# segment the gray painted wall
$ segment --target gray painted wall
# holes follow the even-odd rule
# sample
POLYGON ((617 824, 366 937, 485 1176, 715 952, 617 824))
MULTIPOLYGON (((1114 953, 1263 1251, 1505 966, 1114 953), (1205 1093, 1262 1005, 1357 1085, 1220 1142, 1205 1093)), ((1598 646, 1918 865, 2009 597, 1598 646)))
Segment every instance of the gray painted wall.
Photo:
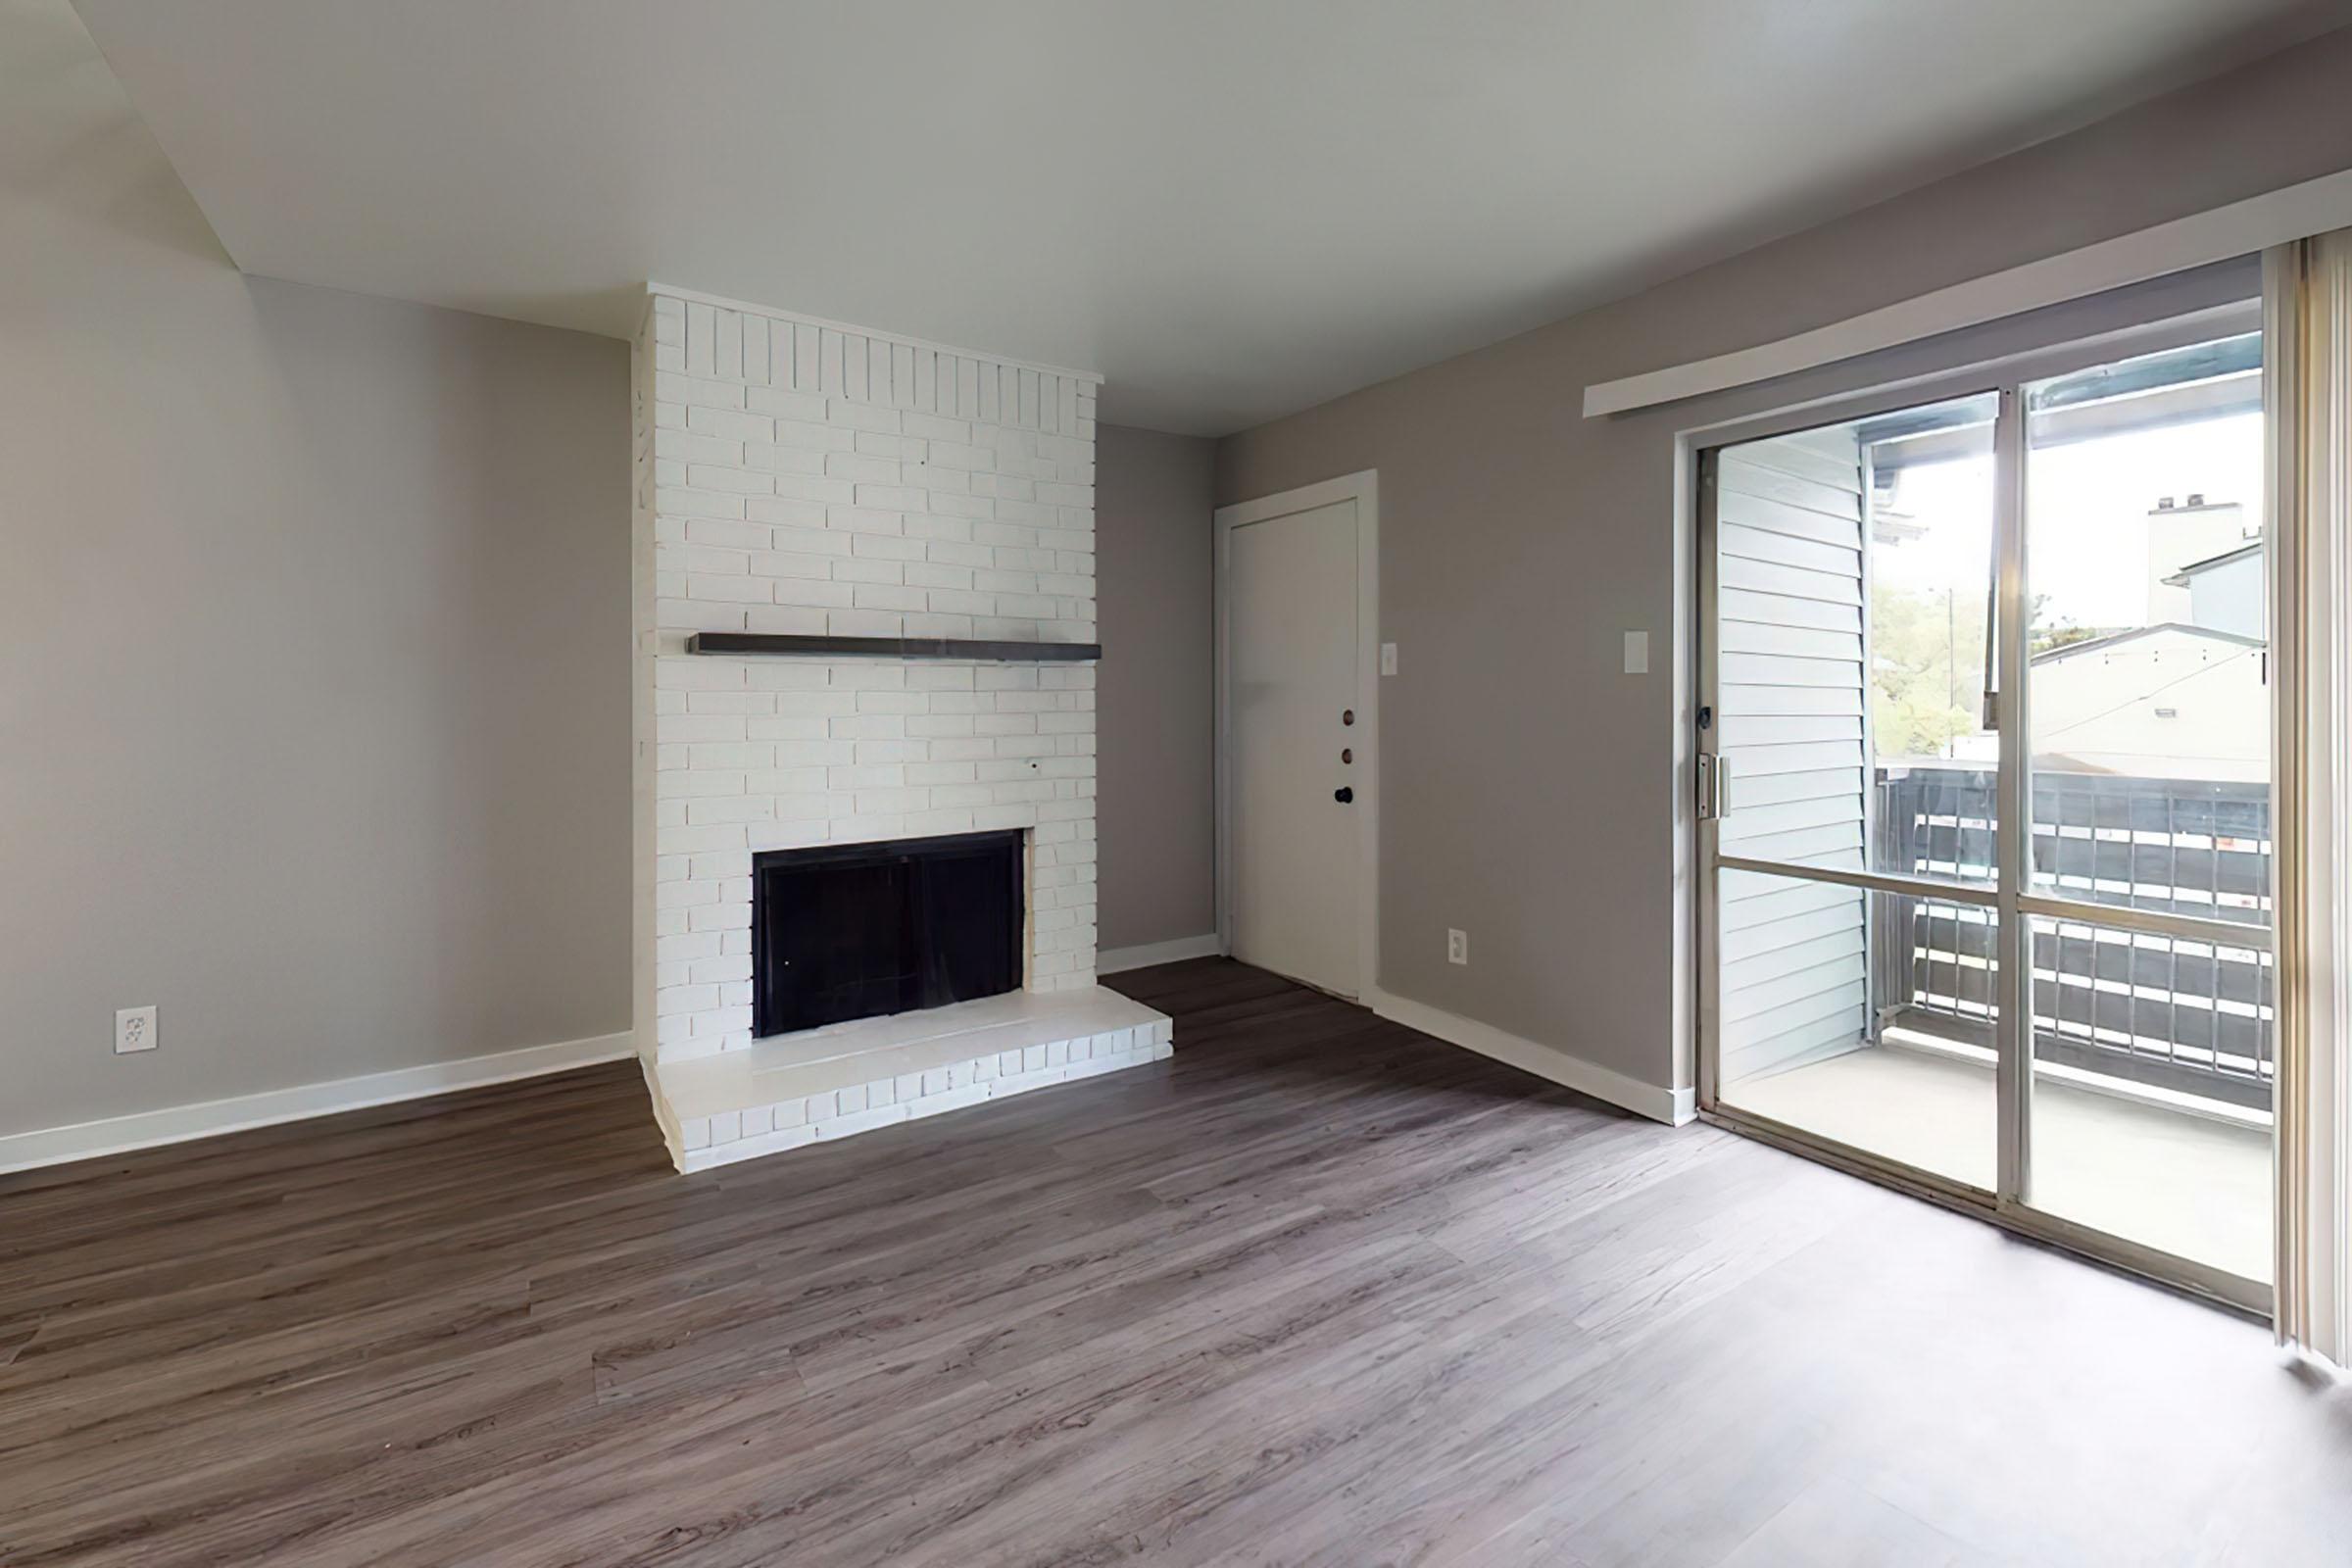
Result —
MULTIPOLYGON (((1688 564, 1677 556, 1674 445, 1677 430, 1954 360, 1955 345, 1933 344, 1766 387, 1596 422, 1579 416, 1585 384, 1764 342, 1969 278, 2352 166, 2352 31, 2339 33, 1608 307, 1379 385, 1219 443, 1217 501, 1228 504, 1366 467, 1380 470, 1384 637, 1400 643, 1400 675, 1383 682, 1382 987, 1537 1041, 1656 1085, 1688 1083, 1688 977, 1679 958, 1678 883, 1686 874, 1677 751, 1687 723, 1670 660, 1688 564), (1651 633, 1652 674, 1620 674, 1621 632, 1651 633), (1446 926, 1470 932, 1473 963, 1449 967, 1443 952, 1446 926)), ((2016 331, 2097 324, 2099 301, 2016 331)))
POLYGON ((1105 424, 1097 429, 1098 599, 1104 650, 1099 677, 1099 939, 1102 949, 1116 949, 1200 936, 1214 931, 1213 864, 1212 527, 1215 442, 1105 424))
POLYGON ((622 1030, 628 1027, 628 449, 626 346, 614 341, 242 277, 235 271, 65 6, 12 8, 0 63, 0 1134, 622 1030), (113 1056, 113 1009, 160 1004, 160 1052, 113 1056))
MULTIPOLYGON (((243 278, 230 265, 67 9, 14 7, 0 79, 0 1016, 9 1071, 0 1134, 627 1028, 626 348, 611 341, 243 278), (115 1006, 160 1003, 162 1052, 117 1059, 108 1048, 115 1006)), ((2343 34, 1608 308, 1221 442, 1211 496, 1202 442, 1103 428, 1099 479, 1103 627, 1102 944, 1117 948, 1210 928, 1208 506, 1366 467, 1383 470, 1384 634, 1403 644, 1403 673, 1385 686, 1384 985, 1660 1084, 1675 1078, 1675 750, 1682 723, 1664 651, 1677 602, 1670 449, 1676 428, 1885 372, 1872 365, 1597 425, 1577 417, 1583 384, 1774 337, 1993 270, 2352 164, 2352 37, 2343 34), (1648 678, 1615 674, 1619 632, 1642 626, 1661 644, 1648 678), (1474 933, 1471 967, 1443 962, 1445 926, 1474 933)))
MULTIPOLYGON (((1741 806, 1721 824, 1719 842, 1727 853, 1796 863, 1865 869, 1871 760, 1865 645, 1870 498, 1857 432, 1849 425, 1740 444, 1719 454, 1716 490, 1721 631, 1717 743, 1741 806)), ((1861 890, 1727 871, 1720 882, 1722 1078, 1724 1085, 1868 1044, 1868 925, 1872 896, 1861 890)))

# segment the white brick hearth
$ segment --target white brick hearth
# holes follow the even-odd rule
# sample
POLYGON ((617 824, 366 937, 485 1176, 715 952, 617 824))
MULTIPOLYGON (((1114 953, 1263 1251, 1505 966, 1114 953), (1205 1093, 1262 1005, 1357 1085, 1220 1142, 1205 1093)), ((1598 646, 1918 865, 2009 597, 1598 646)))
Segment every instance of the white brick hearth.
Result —
POLYGON ((660 1069, 663 1094, 657 1103, 678 1163, 688 1170, 782 1151, 1164 1058, 1172 1054, 1171 1024, 1165 1016, 1104 988, 1051 994, 1014 993, 889 1018, 858 1020, 660 1069))
POLYGON ((682 1169, 760 1153, 1044 1083, 1049 1049, 1062 1077, 1166 1054, 1166 1019, 1096 986, 1095 671, 1092 664, 689 655, 689 634, 720 631, 1076 643, 1094 642, 1094 377, 656 289, 636 352, 637 1021, 657 1106, 682 1169), (752 858, 764 851, 1006 829, 1028 834, 1026 993, 754 1043, 752 858), (991 1026, 1038 1034, 953 1059, 930 1059, 963 1027, 939 1016, 977 1006, 991 1026), (1041 1065, 1007 1073, 1004 1060, 1034 1048, 1041 1065), (1033 1003, 1065 998, 1061 1015, 1033 1003))

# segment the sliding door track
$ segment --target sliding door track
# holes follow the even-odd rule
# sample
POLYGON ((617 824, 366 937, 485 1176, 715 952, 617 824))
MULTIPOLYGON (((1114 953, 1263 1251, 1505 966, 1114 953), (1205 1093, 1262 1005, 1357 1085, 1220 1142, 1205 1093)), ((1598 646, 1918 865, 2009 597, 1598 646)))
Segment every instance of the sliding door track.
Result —
POLYGON ((2190 1260, 2138 1246, 2021 1205, 2003 1205, 1991 1193, 1886 1160, 1839 1141, 1807 1132, 1766 1116, 1716 1105, 1700 1105, 1698 1120, 1963 1215, 1984 1221, 2031 1242, 2062 1250, 2080 1259, 2199 1300, 2268 1326, 2275 1310, 2272 1286, 2190 1260))

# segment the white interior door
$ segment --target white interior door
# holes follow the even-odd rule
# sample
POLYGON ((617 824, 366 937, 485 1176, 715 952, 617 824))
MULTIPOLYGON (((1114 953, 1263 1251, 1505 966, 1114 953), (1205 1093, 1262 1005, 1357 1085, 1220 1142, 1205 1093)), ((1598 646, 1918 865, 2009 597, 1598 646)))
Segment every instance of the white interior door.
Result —
POLYGON ((1226 675, 1231 950, 1242 960, 1352 999, 1362 990, 1358 939, 1360 877, 1356 799, 1371 765, 1359 725, 1357 501, 1346 500, 1233 527, 1228 539, 1226 675))

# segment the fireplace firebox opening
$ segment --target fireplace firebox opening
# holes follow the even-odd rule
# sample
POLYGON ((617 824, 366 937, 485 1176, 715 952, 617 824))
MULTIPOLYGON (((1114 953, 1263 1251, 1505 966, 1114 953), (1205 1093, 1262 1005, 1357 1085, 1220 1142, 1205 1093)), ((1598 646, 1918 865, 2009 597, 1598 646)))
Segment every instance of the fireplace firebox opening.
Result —
POLYGON ((754 1034, 765 1038, 851 1019, 910 1011, 1018 990, 1024 982, 1026 833, 1004 831, 769 852, 756 856, 753 870, 754 1034))

